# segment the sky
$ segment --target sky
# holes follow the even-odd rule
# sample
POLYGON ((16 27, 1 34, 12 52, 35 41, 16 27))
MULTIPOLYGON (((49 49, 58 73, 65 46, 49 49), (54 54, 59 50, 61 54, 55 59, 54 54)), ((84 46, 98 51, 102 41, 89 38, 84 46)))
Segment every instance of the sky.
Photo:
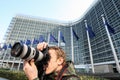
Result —
POLYGON ((0 43, 3 43, 4 42, 3 39, 9 25, 11 21, 12 17, 13 17, 18 14, 28 15, 38 17, 47 19, 56 20, 64 22, 74 21, 80 18, 91 5, 92 4, 97 0, 1 0, 0 3, 0 11, 1 9, 0 16, 0 43))

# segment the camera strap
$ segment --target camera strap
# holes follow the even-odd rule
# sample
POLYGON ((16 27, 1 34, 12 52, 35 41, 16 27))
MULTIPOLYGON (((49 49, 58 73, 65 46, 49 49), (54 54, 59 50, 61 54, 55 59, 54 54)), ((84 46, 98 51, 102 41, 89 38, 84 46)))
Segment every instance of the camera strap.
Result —
POLYGON ((62 78, 63 73, 65 72, 68 66, 68 64, 64 65, 64 66, 60 72, 57 77, 57 80, 61 80, 62 78))

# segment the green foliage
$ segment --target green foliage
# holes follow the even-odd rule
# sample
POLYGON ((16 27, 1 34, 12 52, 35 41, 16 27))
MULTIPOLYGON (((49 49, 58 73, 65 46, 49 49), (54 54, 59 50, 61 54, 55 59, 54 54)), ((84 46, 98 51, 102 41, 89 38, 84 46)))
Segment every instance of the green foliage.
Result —
POLYGON ((88 76, 80 76, 80 80, 107 80, 109 79, 100 78, 100 77, 88 76))
POLYGON ((0 77, 6 78, 10 80, 28 80, 25 75, 23 71, 14 71, 2 69, 0 69, 0 77))
MULTIPOLYGON (((4 69, 0 69, 0 77, 6 78, 10 80, 28 80, 23 71, 13 71, 6 69, 8 70, 4 69)), ((100 77, 89 76, 81 75, 80 78, 80 80, 106 80, 108 79, 98 78, 100 77)))

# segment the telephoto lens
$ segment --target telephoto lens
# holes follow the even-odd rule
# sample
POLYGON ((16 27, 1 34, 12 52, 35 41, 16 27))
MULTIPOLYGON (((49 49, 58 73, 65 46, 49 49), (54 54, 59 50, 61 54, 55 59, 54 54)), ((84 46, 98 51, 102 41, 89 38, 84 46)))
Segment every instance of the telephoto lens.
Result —
POLYGON ((36 60, 34 61, 37 62, 35 61, 40 61, 44 58, 45 58, 48 53, 48 47, 46 47, 43 51, 39 51, 36 49, 32 47, 28 46, 24 44, 19 43, 21 42, 17 42, 12 46, 11 51, 11 56, 15 57, 19 57, 20 58, 28 61, 32 59, 36 60))

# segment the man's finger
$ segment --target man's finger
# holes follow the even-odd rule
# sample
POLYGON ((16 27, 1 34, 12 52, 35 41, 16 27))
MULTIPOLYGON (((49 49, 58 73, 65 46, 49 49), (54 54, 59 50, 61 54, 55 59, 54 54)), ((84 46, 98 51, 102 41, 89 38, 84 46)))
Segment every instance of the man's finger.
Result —
POLYGON ((23 62, 23 66, 25 66, 29 65, 29 62, 25 60, 23 62))
POLYGON ((37 49, 41 51, 45 48, 47 47, 45 46, 49 45, 45 42, 41 42, 43 43, 39 43, 37 46, 37 49))
POLYGON ((44 42, 44 47, 45 49, 48 45, 48 44, 44 42))
POLYGON ((33 58, 30 62, 30 65, 35 68, 36 68, 36 66, 33 58))
POLYGON ((23 64, 23 69, 24 71, 28 69, 29 67, 30 69, 31 64, 29 63, 30 62, 25 60, 23 64))

